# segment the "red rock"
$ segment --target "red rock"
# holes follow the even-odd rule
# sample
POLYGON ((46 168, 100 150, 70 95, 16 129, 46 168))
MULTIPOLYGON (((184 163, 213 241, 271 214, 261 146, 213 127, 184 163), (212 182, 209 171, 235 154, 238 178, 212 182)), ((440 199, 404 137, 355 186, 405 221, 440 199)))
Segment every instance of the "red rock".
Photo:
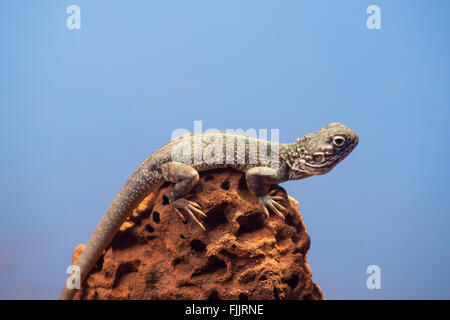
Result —
POLYGON ((306 262, 310 239, 293 199, 289 200, 284 189, 278 186, 271 186, 287 199, 281 203, 288 209, 285 222, 273 213, 267 220, 258 202, 247 190, 243 173, 230 169, 202 172, 198 184, 186 198, 200 204, 207 217, 202 220, 208 232, 205 232, 189 218, 185 224, 168 203, 167 196, 173 185, 167 183, 157 192, 151 194, 142 202, 108 247, 104 255, 90 273, 81 289, 75 294, 75 299, 324 299, 321 290, 311 279, 312 272, 306 262))
POLYGON ((74 250, 72 256, 72 265, 74 265, 78 259, 82 252, 85 248, 85 245, 83 244, 79 244, 74 250))

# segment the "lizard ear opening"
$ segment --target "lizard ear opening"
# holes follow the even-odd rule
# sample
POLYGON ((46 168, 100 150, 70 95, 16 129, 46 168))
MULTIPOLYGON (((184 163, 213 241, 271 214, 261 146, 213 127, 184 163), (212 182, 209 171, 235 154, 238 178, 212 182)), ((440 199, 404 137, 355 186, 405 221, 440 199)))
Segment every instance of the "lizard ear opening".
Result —
POLYGON ((325 155, 321 152, 317 152, 313 155, 313 159, 316 164, 320 164, 325 162, 325 155))

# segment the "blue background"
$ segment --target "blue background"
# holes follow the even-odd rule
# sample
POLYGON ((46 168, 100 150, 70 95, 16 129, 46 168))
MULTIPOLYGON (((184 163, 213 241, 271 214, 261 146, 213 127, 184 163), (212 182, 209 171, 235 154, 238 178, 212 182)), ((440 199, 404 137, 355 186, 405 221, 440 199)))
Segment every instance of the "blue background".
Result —
POLYGON ((341 122, 359 133, 361 143, 350 156, 329 174, 283 184, 289 194, 299 200, 312 243, 308 257, 315 281, 328 299, 413 299, 450 298, 449 133, 450 82, 449 1, 237 1, 73 1, 2 1, 0 11, 0 198, 0 298, 57 298, 64 282, 72 251, 78 243, 86 242, 110 202, 134 169, 151 153, 169 140, 173 130, 179 128, 193 129, 193 120, 202 120, 204 129, 279 128, 281 142, 290 142, 333 121, 341 122), (368 30, 366 8, 372 4, 380 5, 382 30, 368 30), (373 263, 381 267, 381 290, 368 290, 366 268, 373 263), (81 30, 68 30, 66 9, 71 3, 81 7, 81 30))

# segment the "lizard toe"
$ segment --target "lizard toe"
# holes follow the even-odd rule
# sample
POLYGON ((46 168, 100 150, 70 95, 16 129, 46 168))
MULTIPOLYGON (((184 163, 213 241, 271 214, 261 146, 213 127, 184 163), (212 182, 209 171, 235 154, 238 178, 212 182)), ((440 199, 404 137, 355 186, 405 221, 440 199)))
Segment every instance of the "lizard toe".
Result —
POLYGON ((286 208, 277 202, 277 200, 281 200, 285 199, 281 196, 274 196, 269 194, 259 198, 260 203, 263 208, 266 217, 269 217, 269 212, 267 208, 268 207, 281 218, 285 221, 285 216, 282 212, 286 213, 287 212, 286 208))
POLYGON ((195 202, 191 201, 189 201, 183 198, 180 198, 174 201, 171 201, 171 205, 183 220, 184 221, 186 221, 183 215, 180 210, 182 210, 186 212, 205 232, 207 230, 206 229, 203 225, 197 218, 194 214, 195 213, 200 215, 204 217, 206 217, 206 213, 205 215, 200 209, 200 205, 195 202))

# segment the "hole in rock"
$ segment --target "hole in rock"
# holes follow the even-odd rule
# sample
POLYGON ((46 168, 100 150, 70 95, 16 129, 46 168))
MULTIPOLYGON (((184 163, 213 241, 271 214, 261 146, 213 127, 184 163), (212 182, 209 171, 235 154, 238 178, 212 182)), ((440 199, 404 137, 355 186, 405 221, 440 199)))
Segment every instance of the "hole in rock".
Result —
POLYGON ((288 284, 291 289, 293 289, 298 286, 299 280, 299 276, 297 274, 293 274, 290 278, 281 280, 283 281, 283 282, 288 284))
POLYGON ((220 298, 217 290, 212 290, 214 291, 211 291, 207 299, 208 300, 220 300, 220 298))
POLYGON ((275 286, 273 289, 274 297, 275 300, 279 300, 279 295, 278 290, 275 286))
POLYGON ((238 299, 239 300, 248 300, 248 295, 244 293, 240 293, 238 299))
POLYGON ((131 273, 136 273, 140 264, 140 260, 134 260, 134 261, 122 263, 118 268, 116 273, 114 282, 114 286, 117 286, 122 280, 122 279, 126 280, 125 277, 128 278, 127 274, 128 275, 133 274, 131 273))
POLYGON ((207 213, 207 217, 205 218, 204 219, 204 223, 205 227, 209 230, 212 230, 223 224, 229 223, 225 215, 225 211, 227 207, 227 203, 222 203, 222 204, 214 208, 207 213))
POLYGON ((201 241, 197 239, 195 239, 190 242, 190 246, 195 252, 200 253, 204 252, 206 248, 206 244, 205 244, 201 241))
POLYGON ((230 182, 227 180, 223 182, 222 181, 221 188, 225 190, 229 190, 230 188, 230 182))
POLYGON ((262 216, 259 214, 251 214, 251 215, 239 217, 237 222, 238 222, 240 226, 237 232, 237 236, 239 236, 246 233, 250 233, 257 230, 262 229, 264 226, 264 222, 262 216))
POLYGON ((160 221, 160 216, 159 212, 155 211, 153 213, 153 220, 155 223, 159 223, 160 221))
POLYGON ((209 274, 224 269, 226 269, 226 263, 217 257, 216 256, 212 256, 210 257, 209 257, 207 262, 205 266, 204 266, 193 274, 192 277, 198 276, 204 274, 209 274))

